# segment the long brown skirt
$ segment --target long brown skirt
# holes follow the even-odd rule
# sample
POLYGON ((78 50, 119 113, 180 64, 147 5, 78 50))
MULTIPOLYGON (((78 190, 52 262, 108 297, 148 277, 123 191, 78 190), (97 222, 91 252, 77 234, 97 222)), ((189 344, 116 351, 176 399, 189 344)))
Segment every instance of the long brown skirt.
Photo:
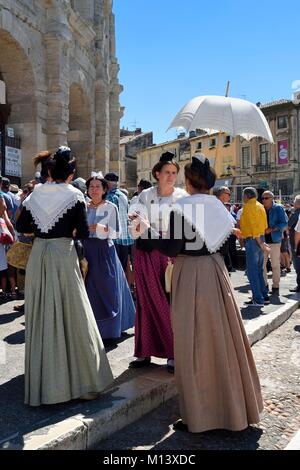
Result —
POLYGON ((214 429, 224 429, 236 431, 246 429, 248 425, 259 422, 259 414, 263 409, 263 405, 259 380, 251 350, 231 283, 222 257, 218 254, 200 257, 180 256, 175 261, 172 283, 172 323, 174 335, 175 363, 175 381, 179 392, 180 410, 183 422, 187 424, 190 432, 201 432, 214 429))

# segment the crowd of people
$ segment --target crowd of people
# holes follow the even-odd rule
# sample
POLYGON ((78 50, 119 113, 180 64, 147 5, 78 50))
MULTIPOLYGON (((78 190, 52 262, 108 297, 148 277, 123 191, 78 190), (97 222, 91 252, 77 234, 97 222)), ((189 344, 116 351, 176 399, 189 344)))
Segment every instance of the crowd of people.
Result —
MULTIPOLYGON (((230 204, 231 190, 227 187, 223 186, 214 190, 214 195, 224 204, 235 220, 236 227, 241 230, 241 237, 238 242, 241 247, 245 247, 246 257, 246 271, 252 291, 253 297, 247 304, 251 306, 260 307, 270 303, 270 294, 279 295, 280 291, 280 278, 282 274, 290 273, 292 263, 297 273, 297 286, 289 290, 293 292, 298 292, 299 265, 296 253, 295 238, 295 228, 299 218, 300 208, 300 196, 295 197, 293 205, 276 203, 274 194, 268 190, 261 195, 261 204, 258 200, 257 190, 251 187, 245 188, 243 192, 243 205, 230 204), (268 271, 272 271, 272 286, 268 285, 268 271)), ((231 233, 225 256, 225 263, 229 272, 238 267, 239 263, 237 257, 237 237, 231 233)))
MULTIPOLYGON (((128 367, 137 368, 149 366, 153 357, 166 359, 168 372, 175 373, 175 382, 179 392, 181 419, 173 425, 181 431, 198 432, 214 429, 242 430, 251 424, 258 423, 263 406, 259 380, 251 350, 230 279, 230 273, 237 265, 237 243, 246 250, 246 271, 252 292, 250 306, 261 307, 270 302, 269 293, 279 294, 281 269, 290 270, 291 258, 297 273, 297 285, 293 291, 300 291, 300 196, 296 197, 293 212, 276 203, 272 192, 265 191, 260 204, 254 187, 245 188, 243 192, 243 207, 230 204, 231 193, 228 187, 218 188, 211 194, 216 182, 216 174, 203 154, 194 156, 184 169, 186 189, 176 188, 179 166, 171 152, 164 153, 151 172, 157 183, 154 187, 150 181, 141 180, 132 200, 128 201, 127 192, 118 187, 118 174, 93 172, 87 182, 82 178, 75 178, 76 162, 69 147, 60 147, 55 153, 41 152, 34 160, 35 165, 41 165, 40 174, 20 191, 3 178, 0 196, 0 214, 15 239, 32 241, 32 250, 26 267, 25 286, 25 403, 34 406, 64 402, 74 399, 94 399, 114 381, 104 346, 116 341, 129 329, 135 326, 135 358, 128 367), (173 270, 171 292, 166 287, 166 270, 171 265, 173 270), (267 270, 270 262, 272 271, 272 287, 268 286, 267 270), (80 261, 84 258, 87 262, 87 272, 82 272, 80 261), (129 275, 129 271, 134 272, 134 282, 129 275)), ((5 245, 0 245, 0 264, 2 277, 10 282, 11 296, 15 291, 15 270, 5 264, 5 245)), ((2 293, 8 291, 1 279, 2 293)))
MULTIPOLYGON (((2 226, 11 233, 11 242, 13 242, 19 238, 15 229, 16 219, 22 207, 22 203, 28 195, 32 192, 37 180, 35 179, 28 183, 21 189, 15 184, 11 184, 9 178, 1 177, 0 175, 0 217, 2 226)), ((22 275, 19 275, 15 268, 8 263, 7 258, 7 252, 11 244, 0 243, 0 274, 1 282, 0 297, 1 301, 13 300, 16 299, 19 291, 23 292, 24 284, 24 280, 22 275)))

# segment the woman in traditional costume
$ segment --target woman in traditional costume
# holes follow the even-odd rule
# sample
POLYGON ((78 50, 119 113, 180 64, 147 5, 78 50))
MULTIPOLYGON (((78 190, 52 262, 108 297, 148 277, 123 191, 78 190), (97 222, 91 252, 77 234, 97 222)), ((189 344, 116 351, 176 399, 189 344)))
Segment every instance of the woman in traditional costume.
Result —
MULTIPOLYGON (((135 330, 135 360, 130 363, 130 367, 136 368, 149 365, 151 361, 151 356, 168 359, 168 369, 171 373, 174 365, 173 334, 171 325, 169 295, 165 290, 165 273, 169 258, 152 247, 149 240, 138 238, 136 242, 135 257, 134 261, 137 303, 135 330)), ((136 217, 136 212, 144 212, 150 221, 153 228, 159 231, 163 229, 164 220, 168 220, 171 206, 180 198, 187 194, 183 189, 174 187, 179 170, 179 166, 172 153, 166 152, 161 156, 160 160, 153 168, 152 175, 158 182, 157 186, 142 191, 137 204, 130 207, 130 218, 136 217)))
POLYGON ((135 325, 135 307, 127 281, 113 242, 119 236, 120 228, 118 209, 113 203, 105 200, 108 189, 108 184, 101 174, 96 174, 86 181, 88 195, 91 200, 88 204, 87 214, 90 237, 84 241, 84 248, 85 256, 88 262, 88 272, 86 280, 86 288, 100 333, 102 338, 108 340, 120 338, 122 333, 135 325))
POLYGON ((38 185, 24 202, 22 211, 17 222, 17 230, 21 233, 34 233, 35 239, 26 270, 25 293, 26 303, 25 307, 26 321, 25 348, 25 403, 34 406, 64 402, 77 398, 92 399, 114 381, 103 345, 86 292, 79 266, 78 258, 74 245, 73 234, 76 229, 76 236, 83 239, 89 236, 84 197, 82 193, 69 184, 75 171, 75 160, 71 158, 71 150, 67 147, 60 147, 54 156, 49 170, 53 181, 38 185))
POLYGON ((209 193, 215 182, 215 172, 210 167, 208 159, 201 155, 185 166, 186 187, 190 195, 177 201, 176 207, 170 216, 170 222, 167 239, 151 240, 152 245, 167 256, 176 257, 172 278, 171 301, 172 323, 174 335, 175 369, 175 382, 179 392, 181 419, 174 425, 175 429, 186 430, 197 433, 214 429, 242 430, 259 421, 259 414, 263 408, 259 379, 249 343, 227 270, 220 252, 224 243, 233 231, 237 233, 232 217, 221 202, 209 193))

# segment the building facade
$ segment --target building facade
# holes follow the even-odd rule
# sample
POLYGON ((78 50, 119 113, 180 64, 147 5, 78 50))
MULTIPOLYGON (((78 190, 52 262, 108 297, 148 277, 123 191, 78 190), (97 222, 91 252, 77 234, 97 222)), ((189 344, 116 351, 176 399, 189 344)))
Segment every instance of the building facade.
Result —
POLYGON ((226 185, 232 188, 232 199, 236 202, 242 202, 242 189, 247 186, 254 186, 261 192, 267 189, 273 191, 276 196, 281 197, 283 201, 291 201, 295 195, 300 193, 300 91, 294 100, 281 100, 262 105, 258 104, 268 121, 274 140, 274 145, 260 138, 255 138, 248 142, 240 137, 234 138, 222 133, 210 135, 191 131, 189 137, 184 134, 174 140, 150 147, 138 153, 137 160, 138 179, 142 177, 153 180, 151 170, 163 152, 168 151, 173 152, 180 166, 178 181, 179 186, 184 186, 184 166, 197 152, 201 152, 209 159, 217 174, 216 186, 226 185))
POLYGON ((139 127, 134 131, 129 131, 122 128, 120 132, 120 176, 119 180, 121 186, 126 187, 129 191, 134 192, 136 191, 137 181, 137 154, 143 149, 152 146, 153 142, 153 132, 143 132, 139 127))
POLYGON ((77 175, 87 177, 92 169, 110 170, 119 171, 119 126, 121 114, 119 96, 122 89, 118 80, 119 68, 115 53, 115 37, 114 16, 112 12, 112 0, 0 0, 0 123, 2 172, 8 176, 17 176, 20 164, 16 151, 15 160, 11 145, 20 146, 22 154, 21 174, 23 182, 32 178, 33 171, 32 158, 38 151, 46 149, 53 151, 58 145, 69 144, 77 158, 77 175))
POLYGON ((241 139, 239 150, 239 161, 237 169, 237 174, 234 180, 234 184, 244 186, 253 185, 260 189, 269 189, 273 191, 276 196, 281 196, 286 199, 292 199, 295 194, 299 193, 300 189, 299 173, 300 145, 300 104, 300 100, 297 99, 293 100, 280 100, 259 106, 268 121, 273 136, 274 144, 269 143, 260 138, 253 139, 249 142, 241 139))
POLYGON ((189 137, 184 134, 179 135, 177 139, 153 146, 140 151, 137 155, 137 169, 138 179, 145 178, 155 182, 151 172, 153 167, 159 160, 161 154, 167 151, 172 152, 175 156, 175 158, 179 165, 180 171, 177 180, 177 186, 184 187, 184 167, 187 162, 191 161, 191 157, 196 154, 201 152, 208 158, 212 167, 216 170, 217 176, 216 186, 220 186, 225 184, 231 185, 236 172, 236 168, 238 165, 238 152, 239 148, 238 139, 233 139, 232 137, 222 133, 210 135, 207 135, 202 132, 190 132, 189 137))

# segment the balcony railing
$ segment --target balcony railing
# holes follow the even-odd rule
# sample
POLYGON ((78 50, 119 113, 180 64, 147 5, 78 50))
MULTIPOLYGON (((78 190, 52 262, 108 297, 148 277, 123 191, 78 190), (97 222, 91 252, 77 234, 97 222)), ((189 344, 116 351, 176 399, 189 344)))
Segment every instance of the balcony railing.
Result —
POLYGON ((267 164, 263 165, 259 164, 261 165, 255 165, 255 171, 260 173, 261 172, 269 172, 271 169, 271 165, 267 164))

